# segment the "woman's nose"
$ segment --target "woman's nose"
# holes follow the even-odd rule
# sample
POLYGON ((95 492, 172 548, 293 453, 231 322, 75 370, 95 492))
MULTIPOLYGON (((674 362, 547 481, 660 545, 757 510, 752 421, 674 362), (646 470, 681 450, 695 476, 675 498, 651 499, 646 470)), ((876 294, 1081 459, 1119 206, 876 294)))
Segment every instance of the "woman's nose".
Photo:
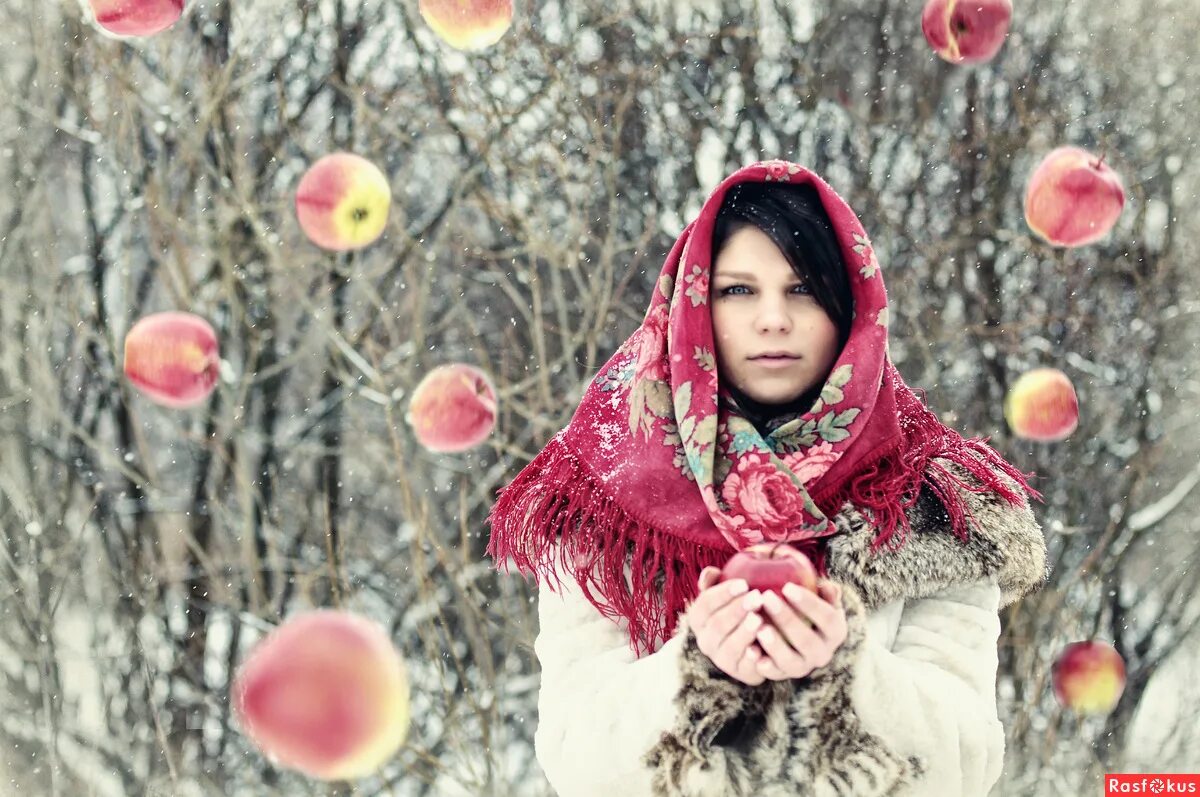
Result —
POLYGON ((792 321, 786 309, 781 302, 765 300, 758 307, 755 321, 758 331, 790 331, 792 321))

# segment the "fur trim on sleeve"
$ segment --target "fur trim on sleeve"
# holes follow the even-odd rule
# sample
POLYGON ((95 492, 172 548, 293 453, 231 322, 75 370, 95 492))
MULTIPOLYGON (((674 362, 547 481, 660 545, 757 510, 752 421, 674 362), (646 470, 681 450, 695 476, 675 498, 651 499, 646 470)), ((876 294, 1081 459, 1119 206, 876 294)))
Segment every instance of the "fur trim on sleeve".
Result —
POLYGON ((923 767, 916 758, 904 758, 888 748, 882 740, 864 730, 850 698, 853 670, 865 637, 866 609, 858 593, 847 585, 842 589, 849 630, 846 642, 836 651, 830 663, 802 679, 748 686, 725 675, 697 648, 694 633, 687 628, 683 656, 683 684, 676 701, 679 708, 677 726, 664 733, 644 759, 653 772, 655 793, 675 797, 781 797, 795 795, 870 797, 888 795, 920 775, 923 767))

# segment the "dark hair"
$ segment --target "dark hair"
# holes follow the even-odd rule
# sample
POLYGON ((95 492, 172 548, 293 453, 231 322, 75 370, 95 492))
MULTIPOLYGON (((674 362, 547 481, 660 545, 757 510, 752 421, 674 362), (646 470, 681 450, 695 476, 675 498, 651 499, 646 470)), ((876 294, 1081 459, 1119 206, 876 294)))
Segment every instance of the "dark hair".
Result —
POLYGON ((848 338, 852 318, 853 302, 849 281, 832 224, 815 187, 805 184, 748 182, 737 184, 728 190, 716 217, 711 250, 713 263, 722 247, 735 232, 746 226, 756 227, 769 237, 781 251, 796 274, 809 285, 815 299, 832 319, 839 331, 839 345, 844 346, 848 338))

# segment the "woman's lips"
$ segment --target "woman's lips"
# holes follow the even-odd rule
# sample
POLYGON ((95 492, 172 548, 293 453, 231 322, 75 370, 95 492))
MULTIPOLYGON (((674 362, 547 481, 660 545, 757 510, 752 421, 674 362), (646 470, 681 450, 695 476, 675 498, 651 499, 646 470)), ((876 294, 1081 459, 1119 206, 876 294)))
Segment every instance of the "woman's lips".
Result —
POLYGON ((754 357, 752 361, 765 367, 783 367, 794 363, 799 359, 794 357, 782 357, 771 356, 769 357, 754 357))

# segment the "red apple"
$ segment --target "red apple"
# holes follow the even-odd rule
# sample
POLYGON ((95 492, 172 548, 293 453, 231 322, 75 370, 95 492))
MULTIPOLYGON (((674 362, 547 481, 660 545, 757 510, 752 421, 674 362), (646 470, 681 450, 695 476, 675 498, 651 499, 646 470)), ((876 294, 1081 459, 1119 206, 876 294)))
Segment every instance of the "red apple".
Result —
POLYGON ((511 26, 513 18, 513 0, 419 0, 419 10, 424 20, 441 39, 454 48, 469 51, 483 49, 497 43, 511 26))
POLYGON ((1004 411, 1007 422, 1015 435, 1023 439, 1044 442, 1060 441, 1070 436, 1077 428, 1079 416, 1078 398, 1070 379, 1061 371, 1051 368, 1037 368, 1024 373, 1013 383, 1005 400, 1004 411))
POLYGON ((1109 644, 1098 641, 1083 641, 1068 645, 1054 662, 1052 669, 1053 688, 1060 704, 1079 714, 1107 714, 1116 706, 1124 689, 1126 678, 1125 664, 1119 653, 1109 644))
POLYGON ((927 0, 921 19, 922 30, 928 43, 942 59, 955 64, 979 64, 991 60, 1000 50, 1010 27, 1012 12, 1012 0, 927 0))
POLYGON ((219 360, 217 336, 210 324, 201 317, 189 313, 163 312, 144 317, 132 326, 125 338, 123 367, 125 375, 136 388, 154 402, 173 408, 189 408, 203 402, 215 387, 218 378, 219 360))
POLYGON ((407 736, 409 721, 409 688, 404 662, 383 628, 362 617, 343 611, 317 610, 289 618, 256 646, 236 674, 231 691, 237 717, 249 737, 268 756, 311 777, 326 780, 342 780, 366 776, 378 770, 396 752, 407 736))
POLYGON ((1087 151, 1076 147, 1060 147, 1050 152, 1035 169, 1029 181, 1025 198, 1025 216, 1028 226, 1039 236, 1053 245, 1068 247, 1082 246, 1102 238, 1112 229, 1121 213, 1125 202, 1125 194, 1121 178, 1099 158, 1087 151))
POLYGON ((148 36, 159 32, 173 25, 181 16, 184 6, 184 0, 89 0, 97 25, 112 33, 125 36, 148 36))
POLYGON ((321 157, 303 176, 296 192, 296 207, 299 223, 308 238, 320 247, 335 251, 345 251, 362 248, 375 241, 385 229, 391 197, 389 182, 383 173, 369 161, 352 153, 340 152, 321 157))
POLYGON ((496 392, 486 374, 474 366, 458 363, 438 366, 425 376, 414 390, 406 417, 418 441, 427 449, 441 453, 454 453, 464 451, 482 443, 491 433, 495 425, 497 414, 496 392))
POLYGON ((794 583, 817 594, 817 575, 815 567, 806 555, 785 543, 768 543, 753 544, 730 557, 722 569, 719 581, 741 578, 746 580, 751 590, 773 591, 782 597, 784 584, 794 583))

